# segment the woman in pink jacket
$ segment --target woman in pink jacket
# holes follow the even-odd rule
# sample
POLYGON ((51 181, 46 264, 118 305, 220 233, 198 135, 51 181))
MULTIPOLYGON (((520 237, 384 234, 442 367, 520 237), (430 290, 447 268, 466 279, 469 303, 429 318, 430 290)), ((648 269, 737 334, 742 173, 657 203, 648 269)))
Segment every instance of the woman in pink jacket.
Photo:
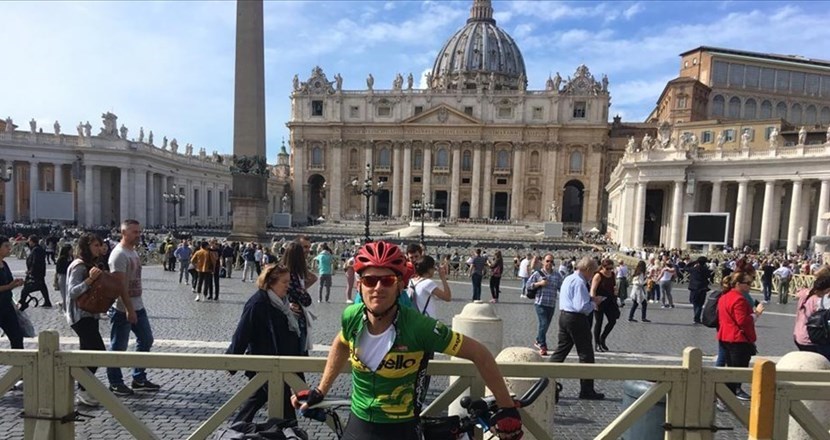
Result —
POLYGON ((821 345, 815 344, 810 340, 807 329, 807 323, 808 319, 814 312, 820 308, 830 309, 830 267, 824 266, 815 273, 815 279, 812 288, 800 290, 797 294, 798 298, 797 310, 794 329, 794 336, 795 344, 800 351, 809 351, 821 354, 830 360, 830 345, 821 345))

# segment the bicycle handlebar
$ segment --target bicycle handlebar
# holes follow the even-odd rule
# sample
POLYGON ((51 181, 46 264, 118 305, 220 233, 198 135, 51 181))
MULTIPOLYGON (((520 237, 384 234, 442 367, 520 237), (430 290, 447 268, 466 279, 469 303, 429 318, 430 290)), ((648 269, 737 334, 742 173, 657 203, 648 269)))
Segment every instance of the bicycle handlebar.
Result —
MULTIPOLYGON (((541 378, 530 387, 521 398, 514 400, 517 408, 523 408, 529 406, 535 402, 535 401, 547 387, 550 381, 550 378, 541 378)), ((466 409, 470 412, 480 413, 496 405, 494 396, 488 396, 474 401, 467 397, 462 398, 460 404, 462 408, 466 409)))

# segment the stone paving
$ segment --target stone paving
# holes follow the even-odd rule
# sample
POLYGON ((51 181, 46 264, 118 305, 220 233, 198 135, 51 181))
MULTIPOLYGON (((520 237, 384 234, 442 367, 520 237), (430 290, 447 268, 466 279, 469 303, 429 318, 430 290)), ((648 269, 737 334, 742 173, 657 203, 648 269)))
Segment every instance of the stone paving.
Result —
MULTIPOLYGON (((178 284, 178 273, 164 272, 159 266, 151 266, 144 269, 145 301, 156 341, 153 351, 188 353, 223 353, 234 330, 243 304, 254 290, 253 284, 241 282, 237 271, 231 279, 222 279, 220 302, 194 302, 189 286, 178 284)), ((164 439, 185 438, 247 382, 244 376, 212 371, 153 370, 149 372, 150 379, 162 385, 160 393, 123 398, 125 405, 164 439)), ((676 309, 663 309, 651 304, 648 316, 653 323, 631 323, 622 318, 607 341, 613 352, 597 354, 598 363, 653 364, 679 364, 682 351, 686 346, 701 346, 707 363, 711 363, 716 350, 714 329, 691 325, 691 309, 685 302, 686 290, 675 288, 676 309)), ((607 393, 608 399, 598 403, 576 399, 577 381, 564 381, 565 389, 555 414, 555 437, 571 439, 593 438, 621 412, 622 382, 597 381, 597 390, 607 393)), ((529 301, 519 298, 518 281, 504 281, 502 299, 496 308, 505 325, 504 346, 531 346, 536 332, 535 313, 529 301)), ((784 306, 771 304, 758 324, 760 354, 777 357, 792 350, 793 304, 784 306)), ((338 273, 334 278, 331 303, 317 303, 316 285, 310 293, 315 300, 314 309, 320 318, 315 323, 312 336, 317 347, 312 356, 325 356, 325 350, 338 330, 340 312, 345 305, 345 277, 338 273)), ((132 437, 104 410, 84 408, 80 412, 92 415, 92 419, 76 424, 77 439, 127 439, 132 437)), ((13 391, 0 397, 0 425, 5 439, 22 439, 22 393, 13 391)), ((29 310, 37 330, 55 329, 61 334, 64 349, 77 349, 75 336, 58 310, 37 308, 29 310)), ((470 284, 462 278, 451 282, 454 300, 439 307, 439 318, 448 324, 471 298, 470 284)), ((716 434, 717 439, 746 439, 746 431, 730 414, 718 413, 716 425, 736 428, 716 434)), ((301 421, 311 438, 334 439, 333 434, 320 423, 301 421)), ((349 385, 344 375, 340 378, 332 394, 346 397, 349 385)), ((25 262, 11 258, 8 262, 17 276, 24 271, 25 262)), ((432 394, 436 394, 446 386, 446 378, 433 378, 432 394)), ((551 346, 556 342, 556 321, 547 336, 551 346)), ((109 323, 102 321, 101 328, 104 339, 108 343, 109 323)), ((36 348, 35 339, 26 339, 26 348, 36 348)), ((106 385, 105 371, 99 370, 97 376, 106 385)), ((1 338, 0 348, 9 348, 7 339, 1 338)), ((309 383, 317 383, 317 375, 308 375, 309 383)), ((574 350, 567 362, 576 362, 576 354, 574 350)), ((489 299, 489 290, 485 281, 484 298, 489 299)), ((51 291, 53 304, 59 295, 51 291)), ((7 369, 0 365, 0 375, 7 369)))

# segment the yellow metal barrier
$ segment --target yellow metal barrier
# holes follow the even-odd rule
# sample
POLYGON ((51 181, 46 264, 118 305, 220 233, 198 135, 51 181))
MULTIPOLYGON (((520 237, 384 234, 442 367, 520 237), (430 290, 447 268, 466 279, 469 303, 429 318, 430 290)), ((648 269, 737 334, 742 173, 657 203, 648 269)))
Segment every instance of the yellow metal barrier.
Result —
MULTIPOLYGON (((777 383, 773 363, 761 360, 754 375, 751 369, 703 367, 701 349, 691 347, 684 350, 682 365, 631 365, 556 363, 507 363, 498 365, 505 377, 527 378, 546 377, 561 379, 645 380, 654 382, 653 386, 598 434, 597 439, 617 439, 662 398, 666 397, 666 439, 708 440, 713 438, 714 402, 718 396, 757 439, 785 438, 790 414, 815 438, 830 439, 826 431, 819 432, 821 426, 799 400, 830 400, 830 372, 778 372, 777 383), (753 405, 751 411, 740 403, 724 384, 730 382, 753 382, 753 405), (775 423, 763 422, 770 418, 770 398, 775 401, 775 423)), ((48 330, 39 334, 39 350, 0 350, 0 364, 12 366, 0 379, 0 392, 7 392, 21 376, 24 381, 25 438, 40 440, 75 438, 73 395, 73 381, 80 382, 133 437, 144 439, 160 438, 103 385, 86 367, 139 367, 159 369, 255 371, 256 375, 189 435, 188 439, 206 439, 250 396, 265 383, 269 384, 268 416, 277 417, 282 413, 284 383, 297 390, 308 388, 296 373, 320 373, 325 365, 325 358, 122 352, 60 351, 58 333, 48 330)), ((430 361, 429 374, 436 376, 455 376, 461 378, 444 391, 425 409, 425 415, 439 415, 468 388, 473 397, 484 395, 484 386, 474 365, 465 361, 436 361, 430 361)), ((553 434, 524 412, 525 430, 539 439, 551 439, 553 434)))

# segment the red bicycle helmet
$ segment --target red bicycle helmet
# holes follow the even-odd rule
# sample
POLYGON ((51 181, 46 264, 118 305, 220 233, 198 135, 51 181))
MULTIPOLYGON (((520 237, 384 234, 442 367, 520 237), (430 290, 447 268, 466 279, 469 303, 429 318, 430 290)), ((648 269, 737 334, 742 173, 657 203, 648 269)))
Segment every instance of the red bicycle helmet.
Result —
POLYGON ((361 273, 365 269, 371 267, 388 268, 398 275, 404 277, 407 273, 407 261, 404 255, 396 245, 383 241, 377 241, 368 243, 361 247, 355 256, 354 269, 357 273, 361 273))

